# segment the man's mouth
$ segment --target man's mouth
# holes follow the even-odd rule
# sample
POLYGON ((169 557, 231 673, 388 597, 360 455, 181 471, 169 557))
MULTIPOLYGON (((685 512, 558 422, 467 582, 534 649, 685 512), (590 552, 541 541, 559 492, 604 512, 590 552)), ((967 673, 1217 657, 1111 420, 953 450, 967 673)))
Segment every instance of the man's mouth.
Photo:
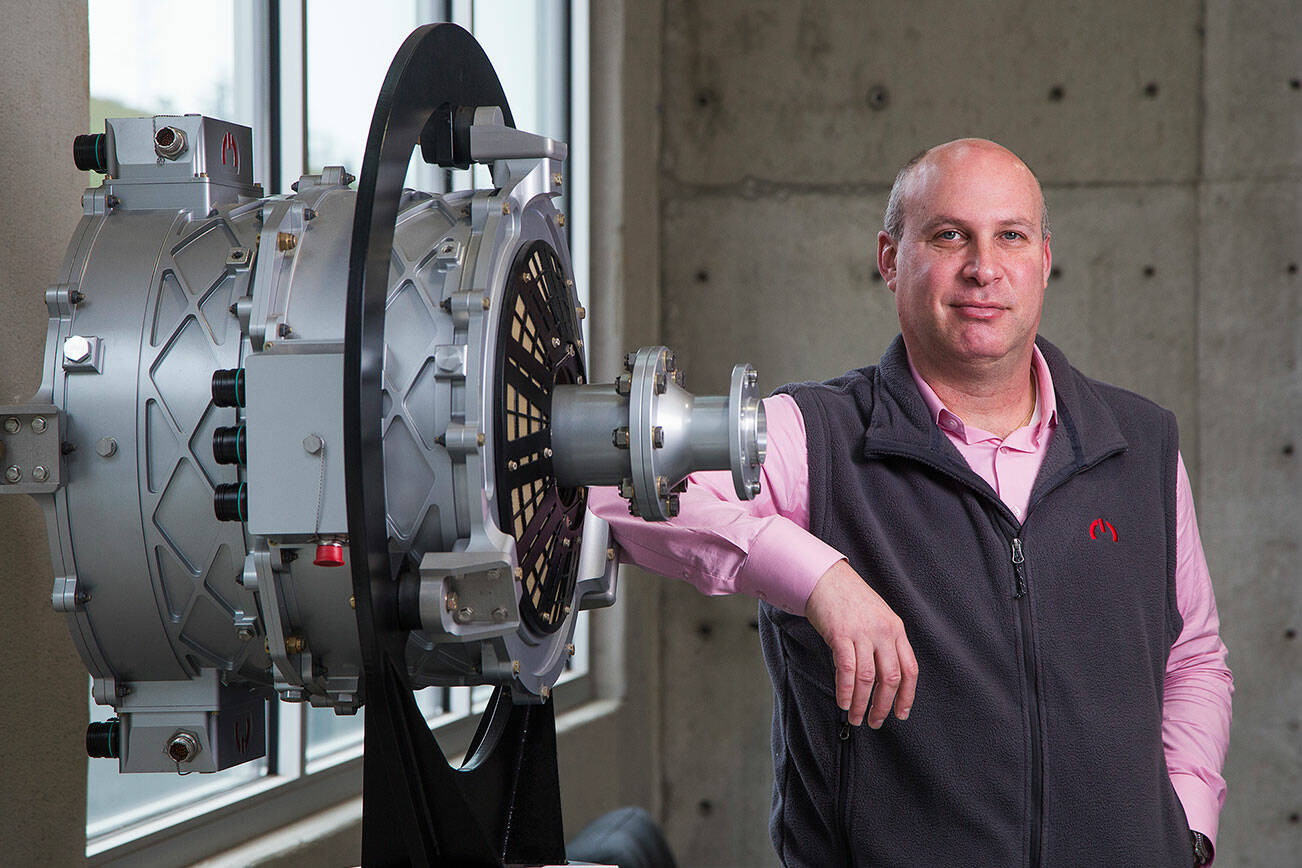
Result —
POLYGON ((988 319, 996 317, 1006 309, 1003 305, 991 302, 968 301, 951 303, 951 307, 961 316, 978 319, 988 319))

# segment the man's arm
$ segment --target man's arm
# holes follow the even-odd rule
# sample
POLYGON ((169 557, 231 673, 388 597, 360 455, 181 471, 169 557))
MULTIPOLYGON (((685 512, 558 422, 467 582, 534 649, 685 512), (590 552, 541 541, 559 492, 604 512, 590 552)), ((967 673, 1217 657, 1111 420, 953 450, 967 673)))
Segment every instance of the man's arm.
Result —
POLYGON ((754 501, 739 501, 726 471, 694 473, 687 491, 680 496, 680 515, 667 522, 645 522, 629 515, 627 505, 611 487, 591 487, 588 508, 610 524, 613 535, 630 562, 661 575, 685 579, 707 595, 746 593, 794 614, 805 615, 833 651, 837 706, 848 711, 851 724, 859 725, 864 718, 874 686, 881 682, 868 717, 871 726, 880 726, 894 702, 900 719, 906 717, 913 700, 918 667, 899 618, 848 564, 842 554, 809 533, 808 461, 804 425, 798 406, 790 396, 780 395, 763 400, 767 419, 768 456, 762 468, 762 492, 754 501))
POLYGON ((1219 636, 1219 618, 1198 530, 1189 479, 1181 457, 1177 469, 1177 562, 1176 581, 1177 603, 1185 625, 1170 653, 1165 676, 1162 735, 1168 769, 1192 830, 1200 832, 1215 842, 1227 787, 1221 773, 1228 743, 1233 681, 1226 663, 1227 650, 1219 636))

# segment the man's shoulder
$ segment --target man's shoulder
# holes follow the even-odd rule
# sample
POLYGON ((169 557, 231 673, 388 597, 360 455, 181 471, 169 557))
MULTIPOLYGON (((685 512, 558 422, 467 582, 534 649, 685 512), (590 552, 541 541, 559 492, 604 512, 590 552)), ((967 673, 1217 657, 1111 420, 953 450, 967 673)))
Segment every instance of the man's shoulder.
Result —
POLYGON ((1075 414, 1090 414, 1105 406, 1122 430, 1133 430, 1138 427, 1175 425, 1175 417, 1172 412, 1155 401, 1135 391, 1086 375, 1068 361, 1061 351, 1041 338, 1038 343, 1050 368, 1060 403, 1065 401, 1067 412, 1075 414))

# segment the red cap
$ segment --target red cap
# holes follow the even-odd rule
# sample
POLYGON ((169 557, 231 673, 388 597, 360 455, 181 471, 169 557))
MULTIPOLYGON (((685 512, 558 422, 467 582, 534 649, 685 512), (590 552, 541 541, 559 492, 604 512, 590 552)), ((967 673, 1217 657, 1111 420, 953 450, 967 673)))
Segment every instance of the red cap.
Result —
POLYGON ((314 565, 328 567, 337 567, 344 565, 344 552, 342 543, 335 541, 330 541, 317 544, 314 565))

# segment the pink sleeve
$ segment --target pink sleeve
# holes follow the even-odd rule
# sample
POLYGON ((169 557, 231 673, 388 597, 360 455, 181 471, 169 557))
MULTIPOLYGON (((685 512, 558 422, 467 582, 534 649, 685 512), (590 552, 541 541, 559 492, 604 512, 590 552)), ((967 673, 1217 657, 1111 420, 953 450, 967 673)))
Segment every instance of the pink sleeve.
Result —
POLYGON ((1231 673, 1226 664, 1227 650, 1219 636, 1219 621, 1210 578, 1199 535, 1189 479, 1181 456, 1177 467, 1177 560, 1176 585, 1177 603, 1185 625, 1169 655, 1164 684, 1163 739, 1166 760, 1172 783, 1182 804, 1191 829, 1199 831, 1215 842, 1221 809, 1226 795, 1226 785, 1221 773, 1228 743, 1233 685, 1231 673))
POLYGON ((661 575, 688 580, 706 595, 745 593, 790 612, 803 615, 807 598, 824 572, 844 556, 808 532, 809 502, 806 441, 803 419, 793 398, 779 394, 763 400, 767 423, 767 456, 761 471, 762 494, 750 501, 738 500, 728 470, 692 473, 687 491, 680 496, 680 516, 666 522, 646 522, 629 515, 626 503, 612 487, 591 487, 588 508, 607 521, 625 560, 661 575))

